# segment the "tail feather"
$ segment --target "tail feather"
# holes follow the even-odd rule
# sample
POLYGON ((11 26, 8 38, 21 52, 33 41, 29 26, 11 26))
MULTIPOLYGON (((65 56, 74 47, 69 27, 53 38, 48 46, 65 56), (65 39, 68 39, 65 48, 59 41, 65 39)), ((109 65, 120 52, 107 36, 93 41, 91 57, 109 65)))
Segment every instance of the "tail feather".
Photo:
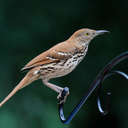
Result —
POLYGON ((5 99, 0 103, 0 107, 2 107, 2 105, 6 103, 17 91, 23 88, 31 83, 36 80, 37 80, 37 76, 32 74, 34 73, 30 71, 26 74, 26 75, 16 87, 9 93, 7 97, 5 97, 5 99))

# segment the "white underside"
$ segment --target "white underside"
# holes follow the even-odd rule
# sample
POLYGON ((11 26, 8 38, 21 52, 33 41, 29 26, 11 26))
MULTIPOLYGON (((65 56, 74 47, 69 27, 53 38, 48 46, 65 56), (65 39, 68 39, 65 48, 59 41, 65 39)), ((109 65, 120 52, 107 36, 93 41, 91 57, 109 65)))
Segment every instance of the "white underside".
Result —
POLYGON ((64 66, 62 66, 64 62, 62 61, 57 65, 52 64, 54 63, 47 65, 43 66, 43 68, 52 67, 55 69, 55 72, 51 73, 53 72, 50 73, 50 71, 45 77, 45 79, 50 79, 59 77, 64 76, 68 74, 73 71, 76 67, 83 59, 86 54, 86 53, 88 49, 89 48, 86 48, 84 54, 83 52, 83 56, 82 57, 78 57, 77 60, 74 61, 74 57, 75 58, 79 55, 81 54, 74 55, 71 59, 68 59, 66 63, 65 62, 64 66))

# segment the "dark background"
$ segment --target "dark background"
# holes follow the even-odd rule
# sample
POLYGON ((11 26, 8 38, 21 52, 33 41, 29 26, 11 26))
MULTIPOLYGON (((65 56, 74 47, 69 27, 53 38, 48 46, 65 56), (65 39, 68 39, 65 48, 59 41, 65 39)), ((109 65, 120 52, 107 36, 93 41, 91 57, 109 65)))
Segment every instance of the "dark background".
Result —
MULTIPOLYGON (((75 31, 81 28, 90 28, 98 30, 103 29, 109 30, 112 33, 100 36, 93 40, 89 48, 88 54, 82 63, 70 74, 64 77, 52 80, 52 82, 63 87, 67 85, 70 89, 70 95, 65 106, 66 116, 70 112, 75 105, 87 90, 90 84, 101 69, 108 62, 114 57, 120 53, 128 50, 128 0, 73 0, 50 0, 45 1, 43 0, 0 0, 0 77, 0 101, 15 87, 25 74, 25 72, 20 72, 20 70, 26 63, 39 54, 57 43, 65 40, 75 31)), ((79 112, 69 125, 62 125, 59 119, 57 106, 56 93, 44 86, 40 80, 33 83, 29 86, 20 91, 3 106, 0 110, 0 128, 79 128, 77 127, 85 128, 103 127, 116 128, 128 128, 128 82, 119 76, 113 76, 113 77, 105 81, 103 95, 107 91, 112 91, 110 113, 105 117, 100 114, 97 108, 96 101, 96 92, 92 94, 88 101, 79 112)), ((128 73, 128 62, 124 61, 116 67, 127 73, 128 73)))

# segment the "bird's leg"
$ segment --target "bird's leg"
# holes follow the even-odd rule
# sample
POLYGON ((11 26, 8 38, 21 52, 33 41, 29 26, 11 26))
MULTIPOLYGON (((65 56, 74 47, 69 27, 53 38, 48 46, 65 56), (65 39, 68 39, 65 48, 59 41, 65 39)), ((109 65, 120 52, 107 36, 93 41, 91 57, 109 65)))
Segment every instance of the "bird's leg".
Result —
POLYGON ((57 96, 58 101, 59 99, 59 104, 64 103, 66 101, 67 97, 69 94, 69 89, 67 87, 63 88, 55 85, 51 83, 50 83, 47 81, 42 80, 42 81, 45 85, 53 90, 58 93, 60 94, 57 96))

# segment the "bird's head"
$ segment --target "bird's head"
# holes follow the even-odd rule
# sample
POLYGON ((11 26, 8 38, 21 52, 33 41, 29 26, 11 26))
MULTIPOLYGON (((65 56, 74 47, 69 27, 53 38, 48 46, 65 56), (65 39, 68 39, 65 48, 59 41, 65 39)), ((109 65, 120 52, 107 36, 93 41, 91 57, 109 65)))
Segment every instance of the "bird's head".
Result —
POLYGON ((109 32, 110 31, 104 30, 94 30, 86 28, 82 28, 84 29, 81 29, 75 32, 71 37, 72 39, 78 43, 85 44, 86 45, 87 44, 88 45, 93 38, 99 35, 109 32))

